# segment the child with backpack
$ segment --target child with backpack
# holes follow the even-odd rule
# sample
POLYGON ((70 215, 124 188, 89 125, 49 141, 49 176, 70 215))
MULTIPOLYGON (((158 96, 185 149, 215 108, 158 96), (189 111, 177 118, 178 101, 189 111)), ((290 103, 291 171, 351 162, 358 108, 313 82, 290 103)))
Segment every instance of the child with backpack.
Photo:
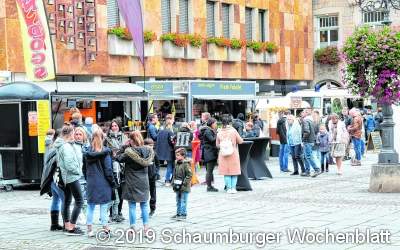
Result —
POLYGON ((329 154, 330 150, 331 138, 330 134, 327 131, 325 125, 321 125, 319 129, 319 133, 317 134, 317 138, 316 143, 318 147, 319 153, 320 151, 321 167, 321 172, 329 172, 329 154))
POLYGON ((187 207, 188 197, 191 187, 191 181, 192 175, 190 162, 186 158, 186 150, 183 148, 179 148, 175 151, 176 157, 176 162, 174 171, 173 175, 172 184, 173 189, 176 194, 177 207, 177 211, 176 215, 172 217, 173 219, 182 220, 186 219, 187 213, 187 207))

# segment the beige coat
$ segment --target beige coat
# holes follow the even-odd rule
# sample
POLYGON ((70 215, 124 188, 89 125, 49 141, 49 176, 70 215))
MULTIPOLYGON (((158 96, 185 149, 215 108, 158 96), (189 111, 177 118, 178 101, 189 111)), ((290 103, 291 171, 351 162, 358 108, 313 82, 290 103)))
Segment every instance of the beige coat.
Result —
POLYGON ((222 156, 220 153, 218 157, 218 162, 219 174, 222 175, 239 175, 241 174, 240 165, 240 160, 239 156, 238 147, 237 145, 243 143, 243 140, 235 129, 231 127, 227 127, 220 130, 217 135, 216 144, 218 148, 220 146, 219 145, 223 138, 230 137, 231 140, 233 144, 234 149, 234 153, 232 155, 226 156, 222 156))

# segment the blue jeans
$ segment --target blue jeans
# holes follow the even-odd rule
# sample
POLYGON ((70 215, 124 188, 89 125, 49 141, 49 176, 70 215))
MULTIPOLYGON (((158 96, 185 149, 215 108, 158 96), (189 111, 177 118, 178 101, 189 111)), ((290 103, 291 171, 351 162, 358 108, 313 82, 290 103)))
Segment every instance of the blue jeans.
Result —
POLYGON ((171 182, 173 173, 174 166, 174 162, 172 161, 167 161, 167 170, 165 176, 165 182, 171 182))
POLYGON ((321 160, 320 155, 321 157, 320 151, 318 149, 314 149, 316 150, 313 150, 313 156, 316 161, 317 162, 321 160))
POLYGON ((289 152, 289 148, 288 144, 280 144, 279 159, 280 170, 283 171, 287 171, 288 169, 288 162, 289 152))
POLYGON ((352 141, 354 148, 354 149, 356 156, 356 158, 359 162, 361 159, 362 149, 362 145, 363 143, 361 139, 357 138, 354 138, 353 136, 352 141))
POLYGON ((313 156, 313 150, 312 150, 314 143, 304 143, 304 149, 305 167, 306 173, 308 173, 310 172, 310 168, 311 166, 314 170, 315 171, 320 171, 320 170, 317 166, 315 160, 313 156))
POLYGON ((64 196, 64 191, 57 186, 54 182, 51 182, 51 190, 52 196, 51 211, 60 211, 60 205, 62 205, 61 208, 63 207, 62 203, 63 203, 65 195, 64 196))
POLYGON ((237 179, 238 181, 238 176, 224 176, 225 185, 228 190, 231 189, 236 189, 237 179))
MULTIPOLYGON (((99 204, 100 208, 100 218, 102 226, 106 226, 108 222, 107 210, 108 208, 108 203, 104 203, 106 204, 99 204)), ((93 224, 93 220, 94 212, 96 204, 88 203, 87 206, 87 225, 91 225, 93 224)))
POLYGON ((177 211, 177 215, 184 216, 188 215, 187 214, 187 205, 188 197, 189 193, 187 192, 176 192, 176 197, 177 211))
POLYGON ((325 164, 325 162, 329 162, 329 152, 319 152, 320 154, 320 160, 321 166, 325 164))
MULTIPOLYGON (((131 227, 135 226, 136 222, 136 202, 134 201, 130 201, 128 202, 129 206, 129 217, 130 225, 131 227)), ((143 224, 144 225, 148 225, 149 218, 148 203, 149 202, 140 202, 141 213, 143 224)))

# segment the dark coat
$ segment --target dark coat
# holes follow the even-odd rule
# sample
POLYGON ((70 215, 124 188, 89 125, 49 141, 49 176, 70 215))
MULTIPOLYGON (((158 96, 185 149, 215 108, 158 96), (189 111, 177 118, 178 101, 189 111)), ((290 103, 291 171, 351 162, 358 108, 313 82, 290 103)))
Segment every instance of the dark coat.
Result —
POLYGON ((239 119, 234 119, 232 123, 232 127, 235 128, 241 137, 244 137, 245 132, 244 131, 245 126, 245 122, 239 119))
POLYGON ((44 165, 42 173, 40 189, 40 195, 47 193, 51 196, 51 184, 53 181, 53 175, 55 170, 57 166, 56 158, 57 159, 55 148, 49 147, 46 151, 44 159, 44 165))
POLYGON ((154 124, 150 123, 148 123, 147 126, 147 137, 152 139, 155 143, 157 141, 158 133, 158 131, 154 124))
POLYGON ((286 122, 287 118, 286 117, 282 117, 278 120, 277 125, 277 133, 279 137, 280 140, 280 144, 287 144, 287 133, 286 122))
POLYGON ((316 139, 315 134, 315 128, 314 123, 312 120, 305 118, 302 123, 302 141, 305 143, 315 143, 316 139))
POLYGON ((87 182, 87 202, 91 204, 105 204, 110 202, 112 198, 112 187, 115 186, 112 169, 111 149, 105 147, 102 152, 94 152, 90 147, 89 150, 84 153, 85 169, 84 175, 87 182))
POLYGON ((174 134, 170 129, 164 129, 160 131, 159 132, 157 137, 156 148, 156 153, 159 160, 163 161, 167 160, 168 161, 173 161, 174 159, 174 146, 173 142, 174 134))
POLYGON ((176 143, 175 148, 181 147, 186 149, 187 151, 191 151, 192 147, 191 143, 193 140, 193 135, 192 131, 188 128, 186 127, 181 127, 177 133, 177 145, 176 143), (186 146, 179 146, 179 143, 184 143, 185 140, 180 141, 181 139, 181 135, 187 133, 189 138, 188 139, 188 145, 186 146))
POLYGON ((173 178, 172 182, 173 184, 174 179, 179 179, 183 180, 183 182, 182 187, 180 191, 183 192, 190 192, 191 188, 191 184, 192 174, 190 161, 184 161, 180 163, 179 164, 177 160, 175 163, 175 166, 173 174, 173 178))
POLYGON ((203 159, 207 164, 207 162, 216 161, 218 157, 218 149, 216 145, 216 142, 217 134, 214 130, 209 127, 204 128, 203 137, 204 144, 203 149, 203 159))
POLYGON ((120 162, 125 163, 125 183, 122 184, 122 198, 125 200, 139 202, 147 202, 149 199, 149 184, 148 167, 153 163, 154 157, 154 152, 152 148, 148 146, 144 146, 140 147, 130 147, 126 149, 124 153, 118 156, 117 159, 120 162))

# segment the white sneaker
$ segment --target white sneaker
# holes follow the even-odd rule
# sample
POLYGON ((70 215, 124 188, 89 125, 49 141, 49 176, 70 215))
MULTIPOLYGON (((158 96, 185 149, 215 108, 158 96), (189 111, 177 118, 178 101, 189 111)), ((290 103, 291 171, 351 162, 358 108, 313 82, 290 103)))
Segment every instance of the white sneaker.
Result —
POLYGON ((231 189, 231 193, 234 194, 238 193, 237 192, 237 190, 235 189, 231 189))
POLYGON ((232 194, 232 189, 227 189, 227 193, 229 194, 232 194))
POLYGON ((87 236, 90 238, 95 237, 95 234, 93 230, 87 232, 87 236))

